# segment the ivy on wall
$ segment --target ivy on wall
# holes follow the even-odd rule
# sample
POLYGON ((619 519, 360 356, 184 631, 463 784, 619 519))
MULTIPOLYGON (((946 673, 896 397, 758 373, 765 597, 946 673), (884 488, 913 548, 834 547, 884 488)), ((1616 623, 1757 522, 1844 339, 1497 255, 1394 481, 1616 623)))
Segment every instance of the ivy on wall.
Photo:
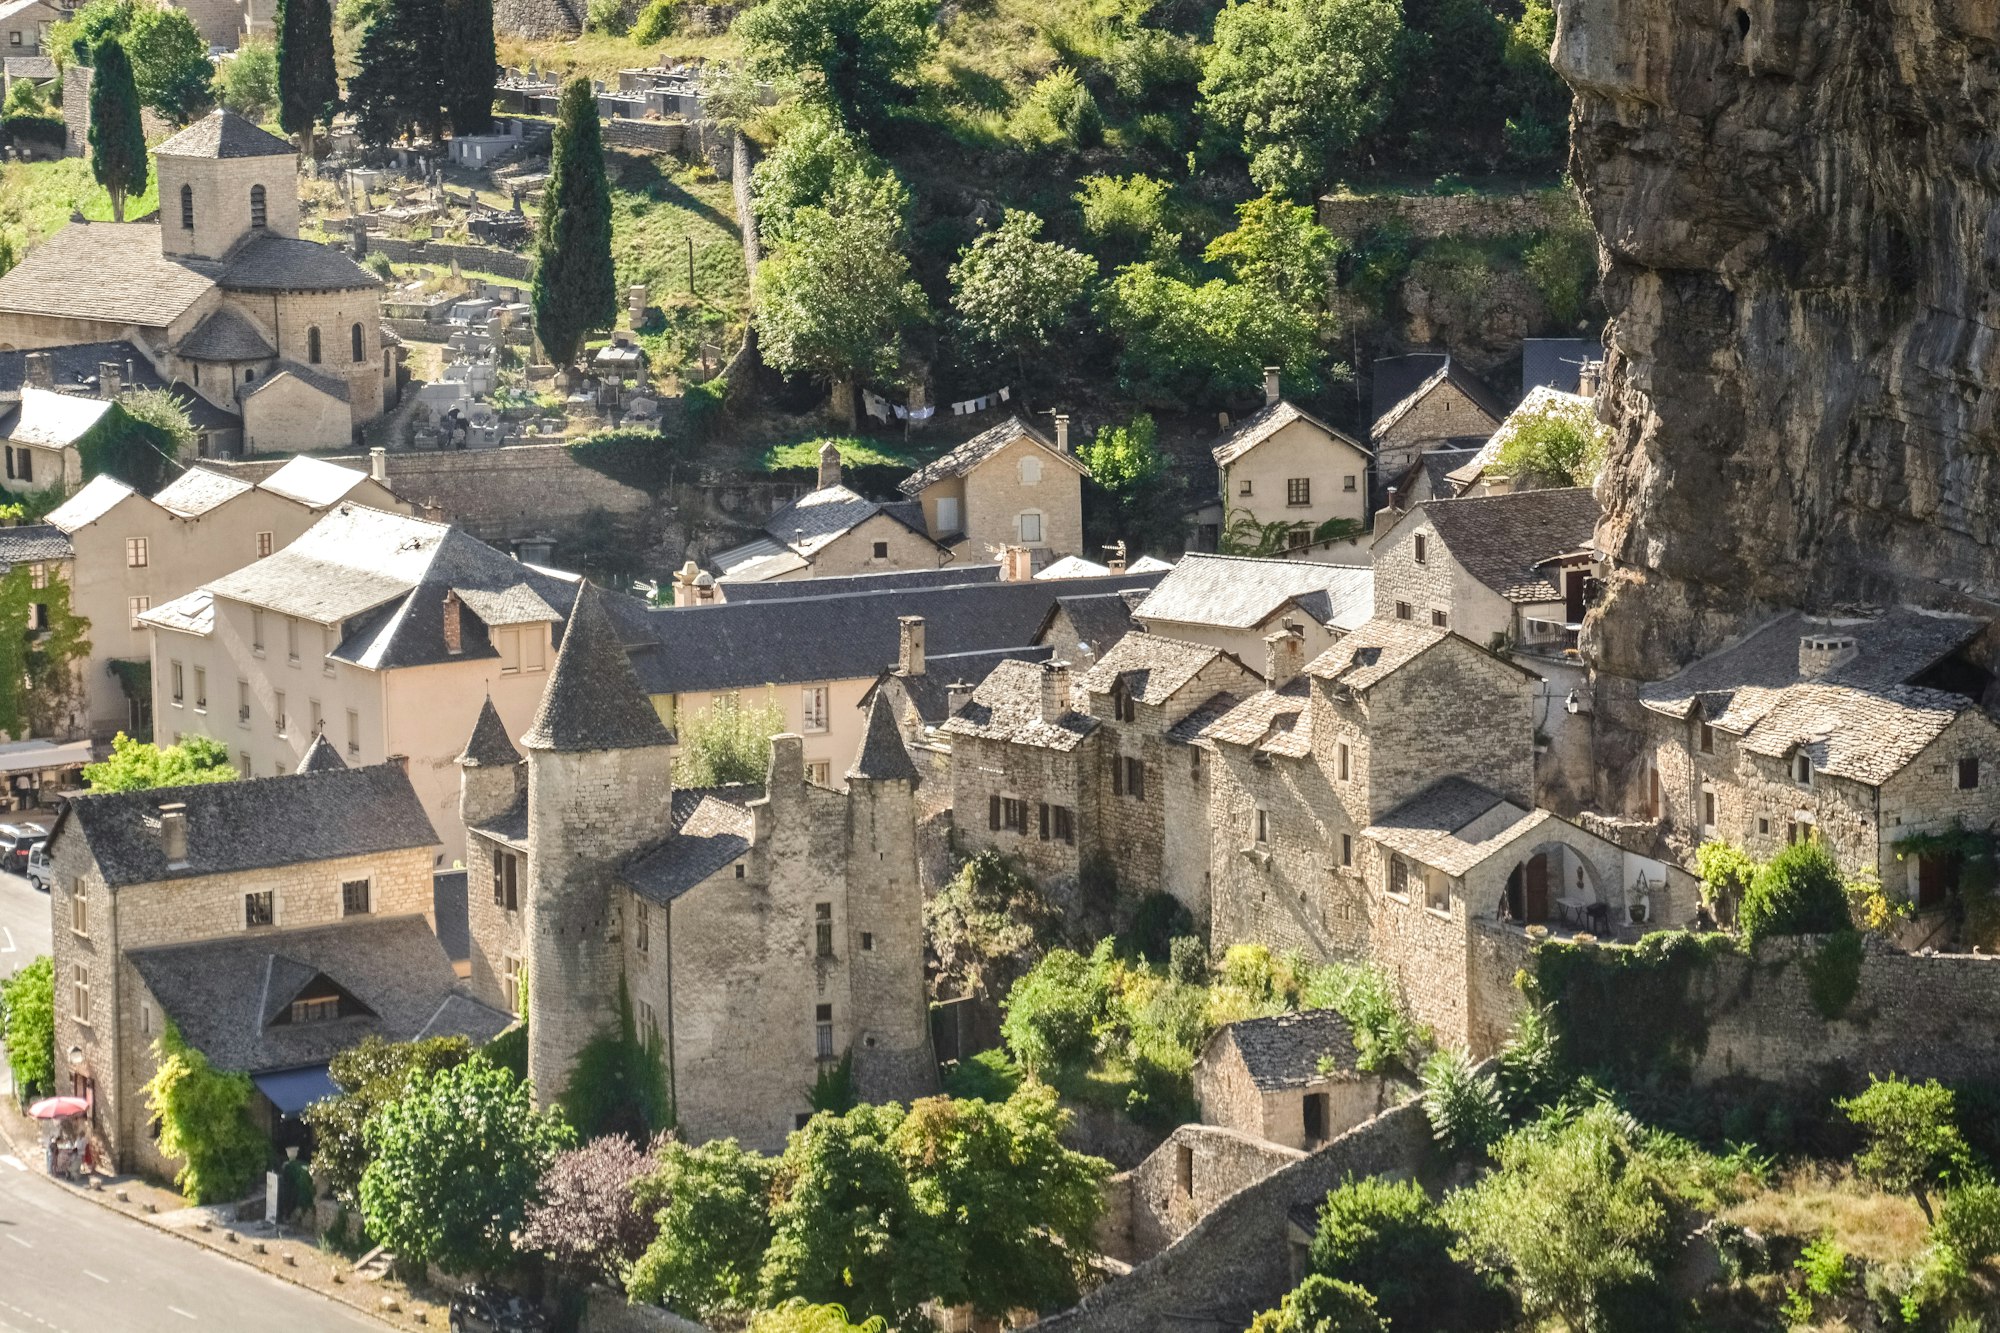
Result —
POLYGON ((155 1044, 156 1072, 145 1088, 148 1111, 160 1119, 159 1147, 164 1155, 184 1162, 174 1179, 189 1200, 198 1204, 238 1198, 255 1183, 269 1156, 269 1143, 249 1117, 252 1083, 245 1073, 216 1071, 201 1052, 188 1045, 170 1019, 155 1044))
POLYGON ((1711 1013, 1694 991, 1695 979, 1712 971, 1716 957, 1738 950, 1733 936, 1672 931, 1648 934, 1630 948, 1610 948, 1551 940, 1535 949, 1529 986, 1533 1000, 1545 1006, 1563 1058, 1577 1071, 1639 1078, 1686 1077, 1705 1050, 1711 1013))
POLYGON ((0 575, 0 682, 22 684, 22 689, 0 688, 0 731, 18 738, 51 733, 67 723, 68 715, 80 701, 81 689, 76 666, 89 652, 89 621, 71 611, 70 584, 50 574, 46 588, 33 588, 30 565, 23 563, 0 575), (46 621, 42 629, 34 629, 37 606, 46 607, 46 621))

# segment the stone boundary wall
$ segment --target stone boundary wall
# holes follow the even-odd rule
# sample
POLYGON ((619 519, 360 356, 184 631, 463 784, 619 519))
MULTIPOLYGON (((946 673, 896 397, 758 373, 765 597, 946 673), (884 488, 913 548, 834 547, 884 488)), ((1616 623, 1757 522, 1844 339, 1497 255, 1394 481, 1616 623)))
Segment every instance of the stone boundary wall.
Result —
POLYGON ((456 260, 460 268, 493 274, 516 281, 528 281, 532 276, 532 263, 526 256, 501 248, 439 241, 414 241, 398 238, 370 235, 366 243, 366 252, 380 252, 394 263, 427 263, 447 266, 456 260))
POLYGON ((586 1299, 586 1307, 580 1326, 584 1333, 708 1333, 707 1327, 661 1307, 629 1305, 621 1295, 602 1288, 592 1288, 586 1299))
POLYGON ((1300 1205, 1316 1205, 1347 1176, 1414 1176, 1432 1147, 1431 1131, 1421 1099, 1392 1109, 1227 1197, 1165 1250, 1086 1296, 1077 1306, 1038 1324, 1043 1333, 1151 1333, 1171 1322, 1177 1325, 1209 1320, 1229 1328, 1243 1328, 1255 1312, 1272 1307, 1292 1285, 1288 1229, 1289 1212, 1300 1205))
POLYGON ((1098 1228, 1097 1241, 1100 1252, 1126 1263, 1138 1263, 1161 1252, 1194 1227, 1202 1217, 1231 1196, 1306 1156, 1303 1152, 1220 1126, 1190 1124, 1181 1126, 1137 1167, 1112 1177, 1105 1185, 1107 1211, 1098 1228), (1184 1153, 1192 1190, 1182 1189, 1184 1153))
POLYGON ((1575 203, 1560 188, 1545 191, 1513 194, 1323 196, 1318 202, 1319 223, 1336 236, 1351 241, 1392 222, 1404 228, 1414 240, 1423 241, 1449 236, 1484 239, 1549 230, 1574 216, 1575 203))
POLYGON ((1873 947, 1864 955, 1858 991, 1842 1017, 1828 1021, 1812 1006, 1803 962, 1816 946, 1802 941, 1768 945, 1758 959, 1729 955, 1695 976, 1693 997, 1711 1016, 1706 1046, 1694 1073, 1700 1083, 1736 1076, 1799 1086, 1815 1085, 1830 1069, 1844 1069, 1858 1081, 1867 1072, 1952 1081, 2000 1078, 2000 957, 1966 954, 1904 954, 1873 947))
POLYGON ((687 126, 681 122, 636 120, 620 117, 602 121, 602 139, 607 146, 674 152, 680 151, 685 141, 687 126))

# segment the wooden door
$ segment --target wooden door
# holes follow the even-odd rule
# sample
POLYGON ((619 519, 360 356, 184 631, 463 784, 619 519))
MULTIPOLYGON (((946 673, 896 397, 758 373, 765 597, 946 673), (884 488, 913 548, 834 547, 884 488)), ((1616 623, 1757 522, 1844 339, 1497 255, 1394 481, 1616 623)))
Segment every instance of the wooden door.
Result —
POLYGON ((1548 861, 1545 853, 1537 853, 1527 861, 1523 880, 1523 919, 1527 922, 1541 922, 1547 920, 1549 908, 1548 861))
POLYGON ((1915 906, 1919 909, 1926 909, 1942 904, 1947 893, 1946 866, 1944 859, 1936 856, 1919 856, 1917 866, 1917 889, 1915 906))

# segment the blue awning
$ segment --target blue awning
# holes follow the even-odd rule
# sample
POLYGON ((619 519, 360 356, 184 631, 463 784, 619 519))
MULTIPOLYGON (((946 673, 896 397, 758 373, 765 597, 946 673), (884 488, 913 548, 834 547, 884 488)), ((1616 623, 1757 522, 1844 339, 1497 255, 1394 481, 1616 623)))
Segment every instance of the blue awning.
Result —
POLYGON ((252 1081, 280 1113, 287 1116, 296 1115, 314 1102, 337 1095, 339 1090, 333 1082, 326 1064, 252 1076, 252 1081))

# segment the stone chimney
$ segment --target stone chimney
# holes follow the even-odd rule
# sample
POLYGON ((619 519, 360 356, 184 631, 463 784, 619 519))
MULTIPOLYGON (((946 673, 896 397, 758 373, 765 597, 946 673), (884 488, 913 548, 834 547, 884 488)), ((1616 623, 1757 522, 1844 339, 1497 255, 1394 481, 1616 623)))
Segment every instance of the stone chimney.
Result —
POLYGON ((1603 364, 1602 360, 1589 360, 1580 365, 1578 380, 1578 395, 1587 398, 1595 398, 1601 386, 1603 364))
POLYGON ((1070 664, 1066 661, 1052 661, 1041 664, 1040 689, 1040 718, 1045 722, 1054 723, 1070 710, 1070 664))
POLYGON ((104 399, 114 400, 120 397, 124 381, 123 368, 118 361, 102 361, 99 365, 99 396, 104 399))
POLYGON ((696 578, 700 571, 694 560, 689 560, 671 576, 674 587, 673 606, 681 608, 690 607, 695 604, 694 586, 696 578))
POLYGON ((44 351, 35 351, 25 354, 25 382, 34 387, 49 390, 54 390, 53 361, 51 353, 44 351))
POLYGON ((1018 582, 1031 580, 1033 576, 1032 555, 1027 547, 1009 544, 1001 547, 1000 570, 1000 582, 1018 582))
POLYGON ((1265 366, 1263 370, 1264 380, 1265 405, 1269 407, 1277 404, 1281 398, 1280 383, 1281 368, 1277 366, 1265 366))
POLYGON ((969 682, 957 681, 947 685, 947 716, 954 716, 970 701, 974 687, 969 682))
POLYGON ((1266 677, 1268 689, 1278 690, 1297 677, 1304 667, 1304 637, 1301 625, 1287 620, 1278 631, 1266 637, 1266 677))
POLYGON ((921 676, 925 674, 925 621, 923 616, 899 616, 899 646, 898 673, 905 676, 921 676))
POLYGON ((1385 501, 1387 510, 1392 514, 1400 512, 1398 503, 1399 497, 1398 488, 1394 486, 1389 486, 1386 491, 1385 501))
POLYGON ((385 757, 384 764, 391 765, 407 776, 409 767, 409 760, 407 754, 390 754, 385 757))
POLYGON ((188 834, 185 804, 176 802, 159 806, 161 844, 163 853, 170 867, 179 868, 188 865, 188 834))
POLYGON ((1070 451, 1069 436, 1069 423, 1070 419, 1068 413, 1056 413, 1054 417, 1056 450, 1067 455, 1070 451))
POLYGON ((1113 574, 1125 573, 1127 565, 1127 544, 1121 540, 1104 548, 1107 557, 1106 562, 1108 571, 1113 574))
POLYGON ((377 446, 369 450, 369 475, 374 481, 386 485, 388 481, 386 459, 386 448, 377 446))
POLYGON ((442 634, 447 652, 454 656, 462 653, 462 602, 455 590, 448 590, 442 603, 442 634))
POLYGON ((694 599, 697 605, 713 604, 718 600, 714 576, 705 571, 696 575, 693 581, 694 599))
POLYGON ((441 524, 445 521, 444 512, 441 502, 435 497, 430 497, 423 501, 420 506, 422 517, 427 521, 441 524))
POLYGON ((1831 632, 1804 635, 1800 640, 1798 669, 1801 678, 1807 680, 1819 679, 1838 667, 1854 659, 1858 652, 1857 640, 1853 635, 1831 632))
POLYGON ((842 480, 842 467, 839 449, 833 441, 829 440, 822 444, 818 457, 818 488, 823 490, 841 485, 842 480))

